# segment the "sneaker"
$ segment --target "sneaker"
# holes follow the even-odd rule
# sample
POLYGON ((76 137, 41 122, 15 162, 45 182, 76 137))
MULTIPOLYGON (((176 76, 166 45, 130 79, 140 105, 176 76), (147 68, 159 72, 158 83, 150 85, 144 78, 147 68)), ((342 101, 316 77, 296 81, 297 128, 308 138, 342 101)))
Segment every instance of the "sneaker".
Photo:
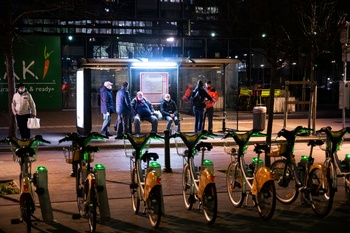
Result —
POLYGON ((72 177, 76 177, 75 173, 73 172, 75 171, 71 171, 70 177, 71 176, 72 177))
POLYGON ((107 137, 112 136, 114 135, 112 133, 111 135, 108 131, 106 134, 107 137))
POLYGON ((123 135, 118 135, 114 138, 117 139, 123 139, 124 138, 123 135))

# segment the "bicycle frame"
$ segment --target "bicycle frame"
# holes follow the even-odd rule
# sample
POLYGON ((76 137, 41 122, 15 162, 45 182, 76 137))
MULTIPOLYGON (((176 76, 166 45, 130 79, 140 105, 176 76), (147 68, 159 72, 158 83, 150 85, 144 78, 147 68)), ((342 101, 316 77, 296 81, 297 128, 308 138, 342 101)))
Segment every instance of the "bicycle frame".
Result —
POLYGON ((164 213, 164 205, 161 181, 161 165, 156 160, 160 157, 155 153, 151 153, 147 151, 143 154, 143 150, 152 138, 158 139, 163 137, 152 133, 139 136, 134 136, 130 133, 123 136, 124 140, 128 139, 135 151, 130 158, 131 183, 130 187, 132 196, 132 202, 134 211, 136 215, 139 210, 139 202, 143 201, 147 208, 146 208, 151 224, 154 228, 158 228, 161 217, 164 213), (145 164, 141 164, 143 160, 145 164), (137 196, 134 194, 137 193, 137 196))
MULTIPOLYGON (((257 169, 254 169, 254 172, 252 176, 248 176, 248 167, 244 158, 245 153, 249 140, 252 136, 255 137, 266 137, 266 135, 254 130, 249 131, 241 134, 237 134, 236 132, 229 132, 223 137, 226 138, 230 136, 233 137, 235 141, 239 147, 238 153, 235 155, 237 156, 236 161, 240 164, 245 182, 248 186, 251 191, 252 195, 256 195, 261 189, 265 183, 269 181, 274 180, 273 174, 269 168, 265 166, 261 166, 257 169)), ((269 150, 269 148, 265 146, 259 145, 255 145, 257 146, 256 151, 258 151, 262 149, 269 150)), ((257 153, 258 157, 254 158, 259 166, 262 160, 260 158, 260 153, 257 153)), ((243 191, 246 192, 246 185, 243 186, 243 191)))
POLYGON ((198 200, 200 204, 198 208, 203 205, 204 214, 209 225, 215 222, 217 214, 217 196, 215 182, 214 168, 214 164, 209 160, 204 158, 204 151, 212 149, 212 143, 199 142, 200 139, 205 136, 212 136, 206 134, 206 131, 195 134, 178 133, 172 136, 174 137, 179 136, 185 144, 188 149, 187 154, 183 154, 183 192, 185 205, 187 209, 191 209, 194 202, 198 200), (201 151, 201 161, 199 169, 199 174, 197 175, 196 169, 197 169, 194 163, 194 157, 195 151, 201 151), (186 193, 189 189, 189 194, 188 198, 186 193))
MULTIPOLYGON (((37 135, 27 140, 21 140, 14 137, 8 137, 1 141, 1 143, 5 142, 8 144, 12 145, 16 148, 15 152, 16 158, 13 160, 20 163, 20 175, 19 179, 20 183, 20 198, 19 202, 20 206, 21 216, 20 222, 24 220, 27 224, 27 232, 31 232, 31 219, 30 215, 34 213, 35 209, 35 199, 33 185, 37 187, 36 179, 38 174, 34 173, 32 177, 32 164, 36 159, 36 150, 33 148, 39 143, 51 143, 46 140, 40 135, 37 135)), ((17 223, 17 220, 12 220, 11 223, 17 223)), ((39 191, 40 187, 36 190, 39 191)), ((51 216, 51 214, 47 213, 48 214, 51 216)))
POLYGON ((346 133, 350 133, 350 127, 343 128, 340 130, 336 131, 332 131, 330 126, 324 127, 317 131, 317 135, 323 132, 326 134, 326 145, 325 154, 326 158, 324 162, 324 165, 327 169, 324 170, 326 176, 328 174, 332 181, 332 188, 337 189, 337 174, 339 174, 343 176, 350 175, 350 171, 344 171, 341 166, 341 161, 338 156, 337 152, 339 151, 343 138, 346 133))

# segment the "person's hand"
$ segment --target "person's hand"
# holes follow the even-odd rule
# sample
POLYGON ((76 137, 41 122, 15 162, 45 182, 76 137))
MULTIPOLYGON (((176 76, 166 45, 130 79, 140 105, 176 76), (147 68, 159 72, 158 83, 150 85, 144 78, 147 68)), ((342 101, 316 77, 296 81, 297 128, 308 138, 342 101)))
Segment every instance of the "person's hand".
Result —
POLYGON ((111 113, 107 112, 106 115, 109 116, 110 114, 111 113))
POLYGON ((36 116, 37 115, 33 115, 32 113, 32 118, 35 118, 36 116))

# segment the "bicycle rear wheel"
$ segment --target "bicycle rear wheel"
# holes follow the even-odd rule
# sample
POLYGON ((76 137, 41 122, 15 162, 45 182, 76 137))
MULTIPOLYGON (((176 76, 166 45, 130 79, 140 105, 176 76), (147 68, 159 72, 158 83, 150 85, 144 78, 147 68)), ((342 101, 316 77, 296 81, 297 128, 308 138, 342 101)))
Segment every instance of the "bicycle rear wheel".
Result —
POLYGON ((291 167, 291 166, 286 164, 286 160, 282 159, 281 160, 277 160, 273 162, 270 169, 275 176, 275 184, 276 196, 277 200, 284 204, 292 204, 297 198, 299 193, 296 185, 294 173, 291 167))
POLYGON ((210 225, 214 223, 216 219, 217 215, 217 192, 215 183, 211 183, 206 186, 206 187, 203 194, 202 201, 203 208, 204 214, 208 223, 210 225))
POLYGON ((136 171, 135 167, 132 171, 132 175, 131 179, 132 179, 130 187, 131 195, 132 207, 135 214, 138 214, 140 206, 140 195, 139 197, 140 191, 139 192, 140 187, 138 185, 137 169, 136 171))
POLYGON ((94 186, 90 187, 90 200, 87 209, 87 215, 88 219, 89 227, 90 232, 94 232, 96 231, 97 213, 97 200, 96 191, 94 186))
POLYGON ((182 179, 183 197, 185 206, 187 210, 191 210, 194 202, 195 202, 194 191, 194 186, 193 182, 194 182, 191 177, 190 167, 189 164, 185 164, 183 168, 182 179))
POLYGON ((240 207, 242 204, 244 200, 243 189, 243 180, 242 171, 237 162, 231 162, 228 167, 226 175, 226 182, 228 194, 230 200, 234 207, 240 207))
POLYGON ((273 181, 267 181, 262 187, 260 190, 257 194, 256 198, 257 206, 259 214, 264 220, 268 220, 271 219, 275 211, 276 205, 276 193, 273 181))
POLYGON ((154 187, 150 193, 147 202, 147 210, 150 222, 152 226, 152 227, 157 228, 159 225, 161 220, 162 210, 162 192, 161 185, 158 185, 154 187))
POLYGON ((331 209, 333 204, 333 200, 335 191, 332 187, 332 182, 328 174, 323 174, 321 169, 316 168, 311 171, 309 175, 308 186, 310 189, 309 196, 311 201, 311 205, 314 212, 317 216, 324 217, 328 215, 331 209))

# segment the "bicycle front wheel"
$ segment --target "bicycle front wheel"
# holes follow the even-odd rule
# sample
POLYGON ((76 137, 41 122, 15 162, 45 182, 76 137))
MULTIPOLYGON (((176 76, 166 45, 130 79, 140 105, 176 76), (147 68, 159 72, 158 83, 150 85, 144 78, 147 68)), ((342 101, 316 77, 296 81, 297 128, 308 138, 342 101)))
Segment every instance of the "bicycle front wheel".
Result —
POLYGON ((23 204, 23 207, 21 207, 22 215, 23 220, 26 222, 27 232, 28 233, 32 232, 31 231, 32 223, 31 219, 32 207, 34 204, 30 198, 27 198, 23 204))
POLYGON ((228 167, 226 175, 226 182, 228 194, 230 200, 234 207, 240 207, 242 204, 244 200, 243 189, 243 178, 242 171, 237 162, 231 162, 228 167))
POLYGON ((91 187, 90 188, 90 200, 87 209, 87 214, 89 226, 90 232, 94 232, 96 231, 97 213, 97 200, 96 191, 94 186, 93 186, 91 187))
POLYGON ((152 226, 152 227, 157 228, 159 225, 161 220, 162 210, 162 190, 160 185, 158 185, 154 187, 150 193, 149 197, 147 201, 147 209, 150 222, 152 226))
POLYGON ((277 160, 273 162, 270 169, 275 176, 275 182, 276 196, 277 200, 284 204, 292 204, 297 198, 299 193, 296 184, 294 173, 290 165, 287 165, 287 164, 286 160, 282 159, 281 160, 277 160))
POLYGON ((350 204, 350 175, 346 175, 345 178, 344 182, 345 196, 347 203, 350 204))
POLYGON ((331 209, 333 204, 334 192, 335 192, 333 188, 332 187, 332 182, 328 174, 323 174, 322 170, 317 168, 316 168, 311 171, 309 175, 308 186, 310 189, 309 197, 310 197, 312 209, 317 216, 324 217, 328 215, 331 209))
POLYGON ((76 177, 76 189, 77 201, 77 205, 80 216, 84 217, 85 213, 84 204, 86 200, 85 194, 85 190, 84 183, 85 185, 85 180, 83 180, 82 172, 81 167, 77 170, 76 177))
POLYGON ((259 214, 264 220, 268 220, 271 219, 275 211, 276 205, 276 193, 273 181, 267 181, 262 187, 260 190, 257 194, 256 198, 257 206, 259 214))
POLYGON ((203 194, 202 201, 203 209, 205 217, 207 221, 210 225, 214 223, 216 219, 217 215, 217 204, 218 206, 217 199, 217 192, 215 183, 211 183, 206 186, 206 187, 203 194))
POLYGON ((189 164, 185 164, 183 169, 182 178, 183 197, 185 206, 187 210, 191 210, 194 202, 195 202, 194 191, 194 186, 193 182, 194 182, 191 177, 190 167, 189 164))
POLYGON ((140 206, 140 195, 139 197, 140 191, 139 192, 140 187, 138 186, 138 182, 137 171, 138 170, 134 169, 132 171, 132 179, 130 187, 131 195, 132 207, 135 214, 138 214, 140 206))

